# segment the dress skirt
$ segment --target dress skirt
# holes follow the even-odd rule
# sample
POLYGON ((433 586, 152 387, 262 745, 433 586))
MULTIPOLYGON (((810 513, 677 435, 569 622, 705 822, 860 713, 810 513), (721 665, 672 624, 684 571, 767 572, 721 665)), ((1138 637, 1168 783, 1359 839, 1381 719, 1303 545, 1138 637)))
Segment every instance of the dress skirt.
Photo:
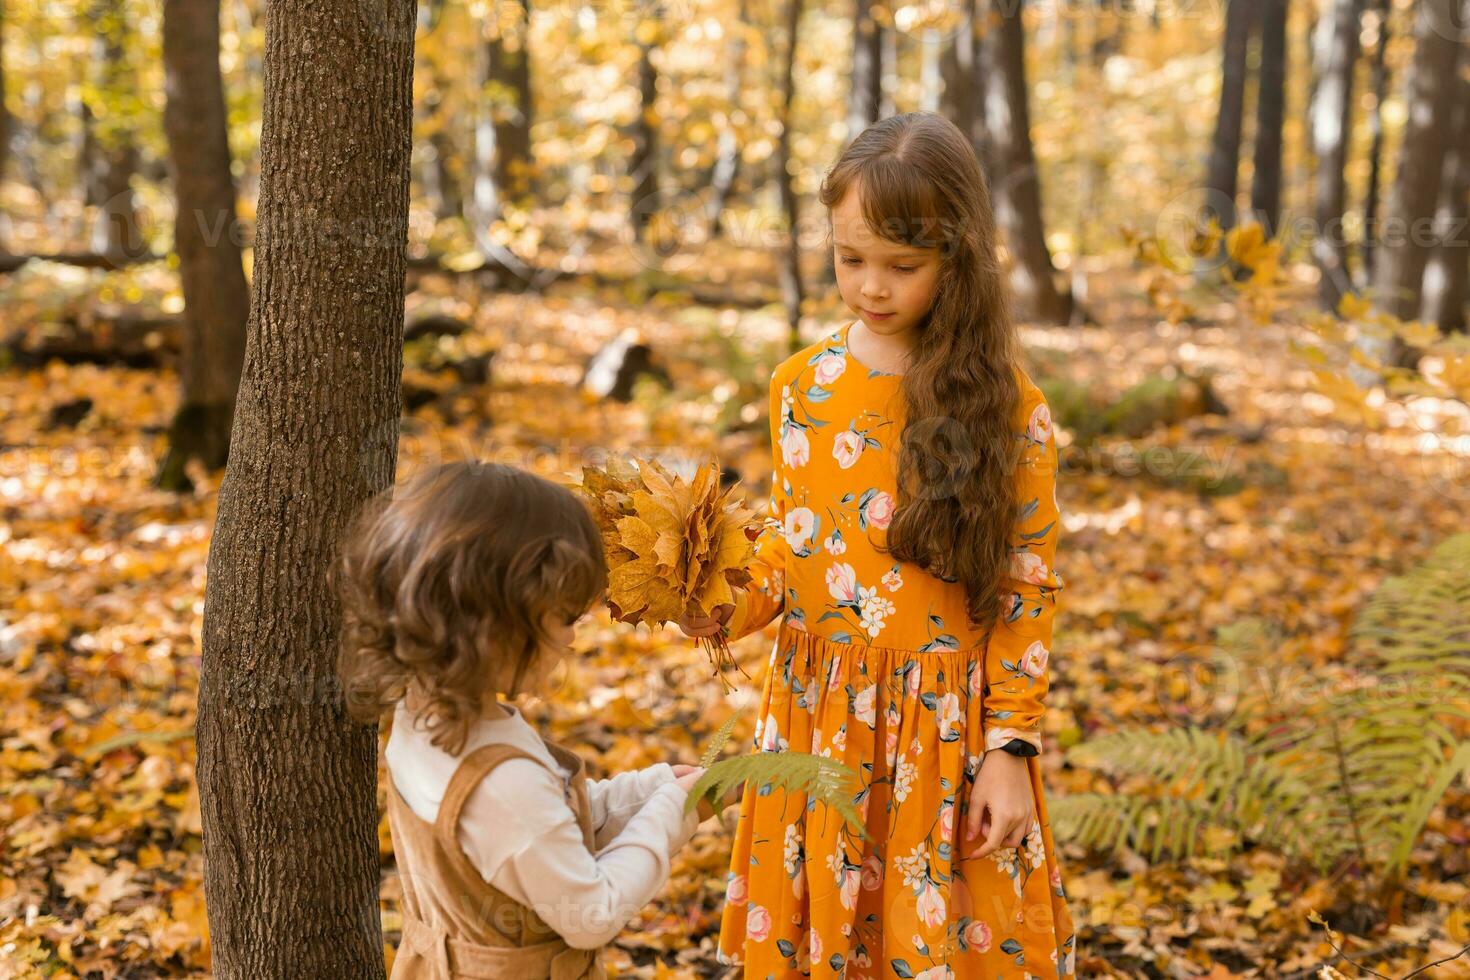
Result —
POLYGON ((1038 816, 1019 848, 1001 846, 985 857, 973 856, 984 839, 962 840, 971 788, 985 748, 981 725, 985 649, 917 651, 837 641, 808 631, 793 617, 783 617, 762 690, 753 748, 760 752, 805 751, 839 760, 860 777, 852 797, 871 838, 866 840, 826 804, 769 785, 748 787, 740 804, 718 946, 720 962, 743 965, 746 978, 817 977, 995 980, 1075 975, 1075 937, 1051 832, 1037 757, 1025 758, 1038 816))

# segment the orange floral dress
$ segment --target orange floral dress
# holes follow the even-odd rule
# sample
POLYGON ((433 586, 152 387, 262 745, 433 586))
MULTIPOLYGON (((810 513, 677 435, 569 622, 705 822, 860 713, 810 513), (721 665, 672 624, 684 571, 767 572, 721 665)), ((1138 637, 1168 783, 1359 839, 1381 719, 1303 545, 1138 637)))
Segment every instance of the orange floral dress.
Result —
POLYGON ((1022 401, 1013 430, 1022 451, 1016 477, 1022 484, 1009 573, 1013 589, 987 645, 967 617, 963 588, 878 552, 896 505, 895 465, 903 408, 898 375, 871 370, 851 357, 846 325, 784 361, 772 374, 770 397, 774 470, 767 525, 759 539, 752 587, 739 593, 729 635, 738 640, 782 615, 763 688, 753 747, 760 752, 805 751, 836 758, 861 776, 854 802, 872 839, 866 841, 825 805, 767 784, 742 795, 717 954, 752 979, 798 976, 993 980, 1075 976, 1075 937, 1047 815, 1038 761, 1052 624, 1063 581, 1053 568, 1060 523, 1055 493, 1057 454, 1047 402, 1022 371, 1022 401), (970 792, 984 752, 1008 746, 1026 759, 1038 817, 1019 848, 1001 847, 982 859, 972 855, 983 841, 962 839, 970 792))

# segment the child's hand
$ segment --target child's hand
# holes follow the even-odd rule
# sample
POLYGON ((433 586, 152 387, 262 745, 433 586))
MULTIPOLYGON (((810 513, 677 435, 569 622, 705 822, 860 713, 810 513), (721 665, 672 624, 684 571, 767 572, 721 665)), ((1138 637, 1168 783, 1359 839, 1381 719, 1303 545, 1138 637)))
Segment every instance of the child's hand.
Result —
POLYGON ((1025 758, 998 750, 985 752, 971 793, 966 821, 965 841, 969 842, 979 835, 984 835, 984 841, 978 850, 961 856, 969 858, 986 856, 999 847, 1020 847, 1026 834, 1031 832, 1036 820, 1034 799, 1025 758))
POLYGON ((689 616, 681 617, 678 621, 679 626, 686 636, 693 637, 704 637, 713 635, 723 628, 733 614, 735 605, 728 603, 716 606, 712 611, 711 616, 689 616))
MULTIPOLYGON (((689 770, 676 778, 676 783, 685 789, 686 793, 691 792, 695 784, 706 770, 702 767, 688 766, 681 766, 677 769, 689 770)), ((716 812, 707 799, 701 799, 696 807, 701 822, 714 816, 716 812)))
MULTIPOLYGON (((744 782, 735 785, 725 796, 721 801, 721 811, 732 804, 739 803, 743 796, 744 782)), ((672 768, 676 777, 683 777, 692 773, 695 782, 705 771, 701 767, 683 764, 673 764, 672 768)), ((705 807, 710 807, 706 799, 698 805, 702 820, 707 818, 705 807)), ((712 816, 717 812, 710 808, 707 815, 712 816)), ((692 787, 694 782, 690 782, 687 786, 692 787)))

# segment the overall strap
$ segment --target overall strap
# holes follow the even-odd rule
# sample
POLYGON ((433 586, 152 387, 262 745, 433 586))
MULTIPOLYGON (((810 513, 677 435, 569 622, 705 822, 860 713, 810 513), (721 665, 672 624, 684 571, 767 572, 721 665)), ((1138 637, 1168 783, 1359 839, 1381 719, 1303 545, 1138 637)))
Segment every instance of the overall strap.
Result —
POLYGON ((477 784, 502 762, 515 758, 527 758, 544 767, 543 761, 525 750, 510 744, 492 743, 469 752, 461 759, 448 784, 435 821, 435 833, 445 840, 453 843, 457 838, 456 828, 464 805, 477 784))

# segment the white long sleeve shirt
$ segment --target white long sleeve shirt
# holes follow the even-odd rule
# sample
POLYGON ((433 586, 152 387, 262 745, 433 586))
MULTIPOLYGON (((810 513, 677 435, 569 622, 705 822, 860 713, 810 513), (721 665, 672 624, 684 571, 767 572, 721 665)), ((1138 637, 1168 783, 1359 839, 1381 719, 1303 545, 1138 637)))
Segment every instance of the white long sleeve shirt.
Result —
POLYGON ((698 812, 683 813, 688 791, 678 785, 668 762, 587 783, 596 852, 589 854, 575 813, 567 803, 565 787, 570 775, 549 753, 538 734, 514 705, 504 705, 512 717, 476 720, 459 757, 436 746, 399 701, 385 751, 388 770, 401 797, 418 817, 434 823, 447 786, 463 755, 489 743, 510 743, 545 761, 545 766, 524 758, 507 759, 488 774, 467 797, 456 833, 463 852, 488 883, 530 908, 573 947, 591 949, 605 945, 657 894, 669 877, 671 855, 686 844, 699 824, 698 812))

